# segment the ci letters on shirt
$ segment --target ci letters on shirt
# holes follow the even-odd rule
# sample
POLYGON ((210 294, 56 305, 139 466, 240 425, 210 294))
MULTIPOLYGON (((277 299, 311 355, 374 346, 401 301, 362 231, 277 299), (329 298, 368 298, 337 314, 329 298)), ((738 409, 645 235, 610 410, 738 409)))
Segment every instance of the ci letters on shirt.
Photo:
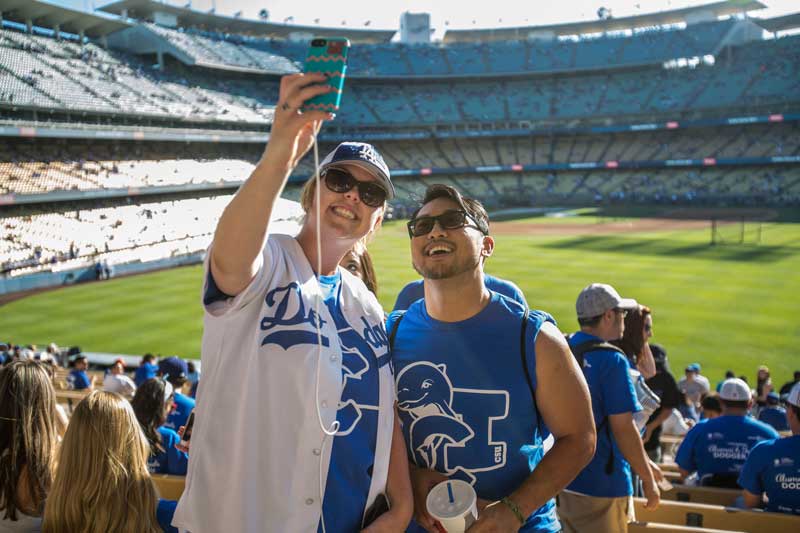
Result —
POLYGON ((506 464, 507 442, 494 440, 492 435, 493 423, 507 418, 509 410, 509 395, 507 391, 458 388, 453 386, 447 374, 446 365, 438 365, 428 362, 417 362, 406 367, 396 376, 398 407, 403 423, 409 425, 409 447, 417 465, 445 473, 451 477, 473 483, 476 479, 474 473, 502 468, 506 464))

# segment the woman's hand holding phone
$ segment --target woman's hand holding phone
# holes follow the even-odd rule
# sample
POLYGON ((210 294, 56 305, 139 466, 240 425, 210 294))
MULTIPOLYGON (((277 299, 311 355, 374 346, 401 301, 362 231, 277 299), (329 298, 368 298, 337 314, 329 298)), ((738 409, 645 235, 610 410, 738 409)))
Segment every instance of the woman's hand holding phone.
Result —
POLYGON ((334 119, 333 114, 325 111, 299 111, 304 103, 314 97, 330 93, 333 89, 324 83, 327 78, 321 73, 300 73, 281 77, 279 98, 275 111, 269 140, 264 157, 274 164, 286 164, 288 172, 292 170, 311 147, 323 121, 334 119))

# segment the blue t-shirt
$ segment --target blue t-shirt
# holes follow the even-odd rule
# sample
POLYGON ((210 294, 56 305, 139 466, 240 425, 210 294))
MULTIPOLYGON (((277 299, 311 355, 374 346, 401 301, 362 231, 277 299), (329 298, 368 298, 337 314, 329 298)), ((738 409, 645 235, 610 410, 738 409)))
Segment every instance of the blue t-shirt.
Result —
POLYGON ((790 437, 772 440, 763 441, 755 445, 752 449, 738 479, 739 485, 749 492, 759 495, 765 492, 769 500, 766 507, 767 511, 800 515, 800 434, 790 437))
POLYGON ((175 407, 169 415, 163 427, 165 427, 177 432, 180 427, 185 425, 191 412, 195 407, 195 400, 180 393, 176 392, 174 395, 174 400, 175 407))
POLYGON ((789 427, 787 415, 785 409, 781 407, 765 407, 759 412, 758 420, 768 424, 778 431, 788 431, 789 427))
POLYGON ((181 440, 177 432, 163 426, 157 429, 161 437, 161 444, 165 451, 151 455, 148 459, 148 468, 151 474, 160 473, 158 474, 186 475, 188 463, 188 454, 176 448, 176 446, 181 440))
POLYGON ((143 383, 149 379, 156 377, 158 370, 158 366, 153 363, 149 363, 145 362, 138 367, 135 371, 134 377, 134 381, 137 387, 141 386, 143 383))
MULTIPOLYGON (((528 305, 522 292, 514 283, 485 274, 484 275, 484 282, 486 287, 492 291, 497 292, 514 300, 527 307, 528 305)), ((404 310, 408 309, 412 303, 420 299, 424 298, 424 280, 420 279, 409 283, 399 293, 394 306, 393 311, 404 310)))
POLYGON ((679 467, 689 472, 696 471, 701 479, 706 475, 739 473, 750 451, 755 444, 764 440, 778 438, 778 433, 768 425, 745 416, 726 415, 711 419, 695 426, 688 432, 681 444, 676 456, 676 462, 679 467))
POLYGON ((157 520, 162 530, 166 533, 178 533, 179 530, 171 525, 172 520, 177 506, 178 501, 159 499, 157 510, 157 520))
MULTIPOLYGON (((641 410, 629 372, 629 364, 626 356, 620 352, 608 350, 597 350, 584 353, 584 366, 583 370, 590 392, 594 419, 597 430, 597 441, 595 454, 590 462, 567 487, 568 490, 595 497, 623 497, 632 495, 633 491, 630 466, 619 449, 611 430, 609 416, 626 413, 634 413, 641 410), (611 474, 606 474, 606 466, 613 455, 613 466, 611 474)), ((601 341, 603 340, 578 330, 569 340, 570 347, 574 347, 590 340, 601 341)))
MULTIPOLYGON (((490 303, 476 315, 461 322, 445 323, 428 316, 424 300, 415 301, 403 316, 396 333, 392 356, 395 369, 398 408, 408 452, 416 465, 438 471, 454 479, 462 479, 472 484, 480 498, 496 500, 511 493, 525 481, 543 456, 542 440, 543 424, 534 403, 521 363, 520 333, 525 306, 492 291, 490 303)), ((541 311, 531 311, 526 330, 526 356, 530 376, 536 386, 536 365, 535 340, 544 321, 554 322, 551 316, 541 311)), ((552 499, 531 515, 521 531, 553 532, 561 530, 552 499)), ((400 313, 394 312, 389 317, 386 331, 391 332, 400 313)), ((421 531, 413 521, 408 531, 421 531)))
POLYGON ((339 306, 341 290, 341 275, 339 271, 333 276, 320 276, 320 284, 326 305, 336 325, 342 350, 342 378, 344 386, 336 419, 340 425, 331 447, 331 457, 323 503, 323 516, 326 532, 360 531, 371 482, 377 441, 379 394, 379 367, 390 362, 388 356, 379 361, 370 345, 358 331, 347 322, 339 306))
POLYGON ((90 379, 88 375, 85 371, 74 370, 70 372, 67 378, 67 382, 71 385, 74 390, 81 390, 89 388, 91 383, 90 379))

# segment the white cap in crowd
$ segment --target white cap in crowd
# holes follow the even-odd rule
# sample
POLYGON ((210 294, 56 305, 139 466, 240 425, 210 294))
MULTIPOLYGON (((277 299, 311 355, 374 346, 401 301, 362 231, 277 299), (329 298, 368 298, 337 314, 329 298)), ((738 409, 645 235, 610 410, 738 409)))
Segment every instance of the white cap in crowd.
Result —
POLYGON ((578 319, 583 319, 596 317, 611 309, 618 308, 628 310, 636 309, 638 305, 636 300, 628 298, 622 298, 618 293, 611 285, 599 283, 593 283, 582 290, 576 302, 576 310, 578 319))
POLYGON ((751 399, 751 391, 746 382, 738 378, 730 378, 723 382, 719 392, 719 397, 721 400, 734 401, 747 401, 751 399))
POLYGON ((800 407, 800 382, 794 385, 790 391, 786 400, 786 402, 798 407, 800 407))

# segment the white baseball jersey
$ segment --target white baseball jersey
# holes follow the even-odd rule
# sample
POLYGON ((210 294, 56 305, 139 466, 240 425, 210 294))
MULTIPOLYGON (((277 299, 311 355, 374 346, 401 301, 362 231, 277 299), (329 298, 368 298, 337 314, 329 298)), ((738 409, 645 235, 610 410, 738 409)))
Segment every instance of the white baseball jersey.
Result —
MULTIPOLYGON (((295 239, 285 235, 270 235, 263 252, 263 264, 249 286, 234 298, 205 305, 202 357, 203 378, 200 386, 185 489, 174 516, 173 525, 195 533, 231 531, 244 532, 317 532, 331 453, 332 437, 325 437, 321 423, 330 428, 335 421, 343 388, 342 352, 336 327, 325 305, 320 301, 318 318, 315 312, 315 298, 322 298, 319 284, 305 255, 295 239), (319 354, 317 324, 321 324, 322 350, 319 354)), ((347 321, 370 344, 379 358, 387 358, 388 348, 381 307, 362 282, 343 268, 340 308, 347 321)), ((380 393, 375 463, 366 508, 385 490, 393 425, 394 390, 390 364, 385 364, 379 369, 380 393)))

